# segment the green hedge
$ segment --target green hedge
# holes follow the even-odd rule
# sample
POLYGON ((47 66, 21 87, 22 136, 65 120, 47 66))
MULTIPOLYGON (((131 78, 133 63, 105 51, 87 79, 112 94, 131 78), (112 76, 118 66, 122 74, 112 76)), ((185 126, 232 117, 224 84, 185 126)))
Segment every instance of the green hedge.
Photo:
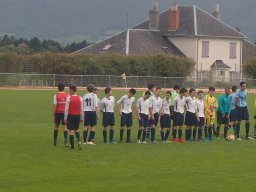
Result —
POLYGON ((20 63, 32 63, 33 65, 34 72, 38 73, 51 74, 66 74, 89 75, 119 75, 125 72, 127 75, 146 76, 166 76, 185 77, 189 75, 192 71, 195 64, 192 60, 188 59, 165 55, 155 55, 135 56, 113 55, 100 55, 96 56, 88 55, 74 55, 62 53, 49 53, 29 55, 24 55, 22 56, 11 53, 5 54, 0 54, 0 72, 18 72, 20 68, 20 63))

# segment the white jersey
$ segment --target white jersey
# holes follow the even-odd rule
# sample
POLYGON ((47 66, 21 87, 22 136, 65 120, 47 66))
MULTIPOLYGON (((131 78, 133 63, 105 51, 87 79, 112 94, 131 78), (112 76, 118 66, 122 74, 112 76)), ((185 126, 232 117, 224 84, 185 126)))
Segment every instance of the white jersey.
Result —
POLYGON ((197 98, 193 97, 190 96, 186 98, 186 105, 187 111, 192 113, 196 113, 197 108, 196 103, 196 99, 197 98))
POLYGON ((165 97, 163 100, 162 98, 162 103, 161 107, 162 109, 162 113, 165 114, 170 115, 170 104, 171 104, 170 100, 167 101, 165 97))
POLYGON ((162 99, 160 97, 152 96, 149 98, 151 102, 151 105, 153 114, 158 113, 159 113, 160 109, 162 105, 162 99))
POLYGON ((203 99, 199 100, 201 99, 196 99, 196 103, 198 115, 198 117, 205 117, 204 102, 204 100, 203 99))
POLYGON ((99 106, 99 101, 96 94, 92 93, 87 93, 87 94, 83 96, 83 107, 84 111, 96 111, 96 108, 100 107, 99 106))
POLYGON ((184 113, 184 109, 186 101, 186 97, 181 98, 179 94, 178 96, 176 96, 172 104, 173 107, 174 105, 174 112, 183 113, 184 113))
POLYGON ((101 111, 104 112, 109 112, 113 113, 114 111, 115 104, 115 100, 114 96, 110 96, 109 98, 105 97, 102 99, 100 103, 101 103, 101 111))
POLYGON ((151 101, 148 99, 144 100, 144 98, 142 97, 138 99, 137 103, 137 107, 138 113, 149 115, 149 109, 151 106, 151 101))
POLYGON ((119 104, 121 104, 121 112, 127 114, 132 112, 132 106, 134 105, 135 101, 135 97, 128 98, 128 96, 126 95, 124 96, 123 96, 116 102, 119 104))

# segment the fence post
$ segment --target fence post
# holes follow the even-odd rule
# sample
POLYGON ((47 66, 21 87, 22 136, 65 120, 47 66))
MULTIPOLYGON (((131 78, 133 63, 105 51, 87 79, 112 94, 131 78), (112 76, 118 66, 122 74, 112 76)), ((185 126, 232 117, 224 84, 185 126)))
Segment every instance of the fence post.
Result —
POLYGON ((136 83, 136 87, 138 87, 138 82, 139 76, 137 76, 136 83))
POLYGON ((164 88, 166 88, 167 81, 167 77, 164 77, 164 88))
POLYGON ((81 74, 80 79, 80 85, 82 88, 83 82, 83 76, 81 74))
POLYGON ((54 79, 53 83, 54 89, 56 86, 56 79, 55 81, 56 75, 54 73, 53 77, 53 81, 54 79))
POLYGON ((111 76, 109 74, 108 79, 108 86, 111 87, 111 82, 110 84, 111 76))

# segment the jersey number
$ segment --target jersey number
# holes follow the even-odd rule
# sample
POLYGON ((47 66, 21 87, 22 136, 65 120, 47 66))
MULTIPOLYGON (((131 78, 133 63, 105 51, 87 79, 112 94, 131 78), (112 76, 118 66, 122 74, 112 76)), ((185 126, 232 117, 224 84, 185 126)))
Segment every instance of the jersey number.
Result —
POLYGON ((85 100, 86 106, 91 106, 92 104, 91 105, 91 100, 92 99, 88 98, 85 100))

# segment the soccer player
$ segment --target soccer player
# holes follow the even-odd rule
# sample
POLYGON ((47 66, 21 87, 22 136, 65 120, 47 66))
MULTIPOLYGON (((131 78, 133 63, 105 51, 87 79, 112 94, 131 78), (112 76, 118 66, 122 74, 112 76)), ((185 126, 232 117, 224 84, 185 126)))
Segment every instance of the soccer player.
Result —
POLYGON ((155 91, 155 95, 154 95, 149 98, 151 102, 151 117, 150 121, 151 129, 151 141, 152 143, 156 143, 155 136, 155 128, 157 127, 159 118, 159 112, 162 105, 162 100, 160 96, 161 92, 161 88, 159 87, 157 87, 155 91))
POLYGON ((60 83, 58 86, 58 93, 54 95, 53 104, 54 104, 53 109, 53 113, 55 126, 54 133, 54 146, 56 146, 57 145, 58 131, 60 124, 62 124, 64 133, 64 143, 65 147, 68 147, 68 130, 66 124, 65 126, 64 117, 65 107, 68 94, 64 92, 65 86, 64 84, 60 83))
POLYGON ((150 111, 151 103, 149 99, 149 98, 151 95, 150 91, 146 91, 144 94, 144 96, 139 98, 137 102, 137 108, 139 123, 139 128, 137 138, 137 142, 138 144, 143 143, 148 143, 145 141, 146 137, 146 129, 149 125, 150 115, 150 111), (143 134, 142 139, 142 143, 141 140, 141 134, 143 134))
POLYGON ((202 136, 205 123, 205 116, 204 112, 205 114, 204 104, 203 93, 204 95, 203 91, 198 91, 198 99, 196 99, 197 116, 198 128, 198 141, 203 141, 202 136))
POLYGON ((175 97, 178 95, 180 88, 180 86, 178 85, 174 85, 173 90, 171 93, 171 104, 173 102, 175 97))
POLYGON ((127 128, 127 136, 126 143, 131 143, 130 134, 131 136, 131 128, 133 124, 133 121, 132 114, 135 102, 135 98, 134 95, 136 94, 136 90, 134 89, 130 89, 128 94, 121 97, 117 102, 117 103, 119 106, 119 111, 121 118, 120 138, 120 142, 123 142, 124 127, 126 126, 127 128))
POLYGON ((224 139, 227 139, 227 135, 229 128, 229 119, 231 108, 231 103, 230 94, 231 92, 230 87, 226 87, 225 90, 225 94, 221 95, 218 102, 217 119, 217 130, 216 139, 219 140, 220 140, 219 136, 221 125, 224 124, 224 139))
POLYGON ((86 144, 95 145, 95 141, 94 140, 97 122, 97 119, 99 119, 99 105, 98 107, 99 102, 96 94, 93 93, 94 89, 94 86, 92 85, 88 85, 87 88, 88 93, 87 94, 83 96, 83 100, 84 116, 84 130, 83 135, 84 143, 82 144, 86 144), (87 139, 88 132, 89 128, 90 125, 91 129, 88 140, 87 139))
POLYGON ((103 113, 103 122, 102 120, 103 128, 103 133, 104 143, 107 143, 107 128, 110 127, 109 133, 110 137, 110 143, 115 144, 113 143, 117 143, 113 140, 114 136, 115 116, 114 116, 115 98, 113 95, 112 97, 112 89, 108 87, 105 90, 105 95, 106 95, 101 101, 101 109, 103 113))
POLYGON ((231 110, 230 115, 230 127, 233 126, 234 134, 236 137, 237 133, 236 129, 237 123, 237 104, 238 100, 237 93, 237 86, 232 86, 232 94, 230 95, 231 103, 231 107, 230 105, 231 110))
POLYGON ((78 132, 80 122, 84 121, 83 120, 83 101, 81 97, 76 94, 77 89, 76 86, 73 85, 69 87, 69 92, 70 96, 67 99, 65 107, 64 120, 64 121, 67 125, 67 127, 69 131, 70 149, 74 149, 74 137, 75 133, 78 141, 78 147, 80 150, 80 146, 81 142, 80 139, 79 130, 78 132))
POLYGON ((170 109, 170 100, 171 92, 169 91, 167 91, 164 99, 162 99, 162 104, 159 113, 160 126, 161 126, 160 132, 161 138, 163 143, 167 143, 169 142, 168 139, 170 133, 171 127, 170 109), (166 133, 164 135, 164 129, 166 129, 166 133))
POLYGON ((213 128, 215 120, 215 109, 218 108, 218 104, 216 98, 213 96, 215 92, 215 88, 213 87, 209 87, 208 95, 206 96, 204 101, 205 109, 206 124, 205 133, 205 140, 207 141, 211 141, 212 139, 213 132, 213 128))
POLYGON ((237 117, 237 135, 238 140, 242 140, 240 138, 240 125, 242 120, 245 120, 246 136, 246 140, 253 140, 251 139, 253 138, 249 137, 250 123, 249 118, 249 114, 247 106, 247 95, 246 84, 245 82, 241 82, 240 85, 240 91, 239 89, 237 93, 238 99, 238 101, 237 106, 238 104, 237 112, 238 116, 237 117))
POLYGON ((192 88, 189 91, 190 97, 189 95, 186 99, 186 108, 187 110, 185 120, 186 129, 185 133, 186 139, 187 141, 191 141, 191 140, 192 126, 193 128, 193 141, 197 140, 196 139, 197 127, 197 112, 196 97, 195 99, 196 94, 196 90, 192 88))
POLYGON ((185 142, 182 137, 182 131, 184 123, 184 110, 186 101, 186 97, 187 89, 185 88, 181 88, 180 90, 180 94, 175 97, 174 100, 172 104, 174 106, 173 121, 173 128, 174 126, 173 135, 173 142, 185 142), (177 132, 177 128, 178 130, 178 141, 176 138, 177 132))

